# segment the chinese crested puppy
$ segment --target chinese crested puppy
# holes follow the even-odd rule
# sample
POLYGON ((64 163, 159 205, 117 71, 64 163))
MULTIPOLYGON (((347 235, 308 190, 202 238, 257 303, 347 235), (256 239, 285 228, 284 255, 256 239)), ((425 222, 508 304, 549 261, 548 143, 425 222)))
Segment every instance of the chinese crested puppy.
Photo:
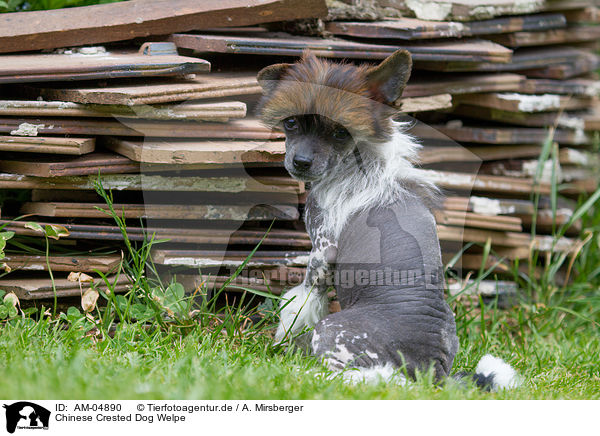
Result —
MULTIPOLYGON (((397 113, 395 106, 403 91, 411 72, 411 57, 406 50, 396 52, 375 67, 333 63, 319 59, 307 52, 298 63, 270 65, 257 74, 264 93, 260 108, 263 122, 270 127, 283 130, 286 135, 285 167, 294 178, 310 183, 310 192, 306 202, 305 223, 313 245, 303 283, 287 292, 282 301, 281 319, 276 335, 277 342, 296 336, 308 327, 315 327, 298 338, 315 355, 323 358, 327 366, 352 380, 405 379, 396 369, 413 378, 416 372, 432 368, 438 381, 449 375, 458 346, 454 316, 444 298, 441 254, 433 215, 430 209, 436 202, 437 190, 413 164, 417 161, 418 143, 402 130, 403 126, 392 119, 397 113), (335 287, 342 310, 329 316, 327 290, 335 287)), ((493 389, 509 387, 516 383, 515 371, 500 359, 485 355, 472 376, 477 384, 493 389)))

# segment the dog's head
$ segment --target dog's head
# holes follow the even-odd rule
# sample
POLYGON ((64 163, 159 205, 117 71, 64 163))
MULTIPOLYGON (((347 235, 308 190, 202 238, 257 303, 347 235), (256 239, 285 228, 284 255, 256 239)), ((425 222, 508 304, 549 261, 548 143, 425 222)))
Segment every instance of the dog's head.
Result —
POLYGON ((285 167, 293 177, 306 181, 318 181, 331 171, 338 163, 356 151, 359 143, 374 143, 387 141, 392 133, 391 116, 396 113, 395 105, 402 93, 410 74, 412 64, 410 55, 405 49, 396 52, 375 67, 359 66, 342 63, 334 63, 319 59, 307 52, 300 61, 294 64, 278 64, 267 67, 259 72, 258 79, 264 94, 260 107, 263 122, 270 127, 283 130, 286 134, 286 148, 285 167))

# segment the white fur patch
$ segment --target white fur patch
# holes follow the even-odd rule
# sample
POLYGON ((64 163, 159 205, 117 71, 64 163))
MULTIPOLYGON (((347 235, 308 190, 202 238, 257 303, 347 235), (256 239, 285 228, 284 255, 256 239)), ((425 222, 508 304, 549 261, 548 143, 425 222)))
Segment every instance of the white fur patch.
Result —
MULTIPOLYGON (((362 367, 358 368, 347 369, 341 372, 341 376, 345 382, 348 382, 353 384, 364 383, 370 384, 383 382, 389 384, 406 385, 406 378, 403 374, 399 373, 397 368, 390 363, 383 365, 379 365, 367 368, 362 367)), ((335 377, 338 374, 334 374, 335 377)))
POLYGON ((487 377, 493 374, 492 389, 496 391, 503 389, 510 389, 519 386, 520 382, 519 378, 515 370, 503 360, 494 356, 487 354, 479 362, 475 371, 476 373, 487 377))
POLYGON ((289 290, 283 297, 280 306, 284 306, 280 313, 280 320, 275 337, 276 342, 282 341, 286 335, 288 339, 299 333, 306 327, 312 327, 319 321, 326 316, 328 312, 327 294, 319 295, 315 289, 308 289, 302 284, 289 290))
POLYGON ((324 232, 335 240, 338 239, 349 217, 357 211, 375 206, 387 206, 410 194, 404 187, 401 181, 406 180, 418 183, 435 191, 435 185, 427 180, 420 169, 414 168, 412 162, 416 162, 418 152, 421 147, 415 138, 402 131, 405 124, 394 122, 394 134, 389 142, 378 144, 368 144, 358 147, 362 160, 362 168, 359 168, 354 155, 349 155, 326 176, 313 184, 311 192, 322 211, 324 232))

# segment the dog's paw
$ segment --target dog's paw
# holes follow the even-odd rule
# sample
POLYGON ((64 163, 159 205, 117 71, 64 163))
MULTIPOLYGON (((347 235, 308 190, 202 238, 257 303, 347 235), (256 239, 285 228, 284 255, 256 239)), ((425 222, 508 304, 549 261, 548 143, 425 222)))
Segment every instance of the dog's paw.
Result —
POLYGON ((275 336, 275 341, 280 342, 285 339, 291 338, 298 334, 306 327, 312 327, 328 313, 327 294, 319 295, 316 290, 307 289, 302 283, 286 292, 280 304, 281 309, 280 314, 280 321, 275 336))

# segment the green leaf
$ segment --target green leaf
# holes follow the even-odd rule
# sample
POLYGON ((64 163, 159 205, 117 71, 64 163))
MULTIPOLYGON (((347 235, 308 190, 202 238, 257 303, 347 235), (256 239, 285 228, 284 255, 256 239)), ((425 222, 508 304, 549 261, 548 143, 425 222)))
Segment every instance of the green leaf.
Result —
POLYGON ((0 290, 0 298, 4 297, 4 296, 6 293, 7 292, 1 289, 0 290))
POLYGON ((18 311, 16 307, 12 306, 9 306, 8 309, 8 316, 12 318, 18 315, 18 311))
POLYGON ((60 237, 64 237, 69 236, 70 232, 64 226, 52 224, 50 225, 46 225, 45 228, 46 235, 50 238, 58 240, 60 237))
POLYGON ((154 314, 153 310, 143 304, 137 303, 132 306, 130 310, 131 316, 137 320, 142 322, 152 318, 154 314))
POLYGON ((33 230, 40 233, 45 234, 45 232, 43 228, 40 224, 33 222, 27 222, 26 224, 25 222, 24 228, 33 230))
POLYGON ((128 302, 126 298, 122 295, 116 295, 115 298, 118 309, 123 313, 127 310, 128 304, 128 302))
POLYGON ((4 240, 5 241, 10 239, 14 237, 15 233, 16 232, 8 231, 6 232, 0 232, 0 240, 4 240))
POLYGON ((8 316, 8 310, 7 306, 3 305, 0 305, 0 319, 6 319, 8 316))
POLYGON ((77 318, 81 317, 81 313, 78 308, 74 307, 75 306, 70 306, 67 311, 67 316, 72 317, 77 317, 77 318))

